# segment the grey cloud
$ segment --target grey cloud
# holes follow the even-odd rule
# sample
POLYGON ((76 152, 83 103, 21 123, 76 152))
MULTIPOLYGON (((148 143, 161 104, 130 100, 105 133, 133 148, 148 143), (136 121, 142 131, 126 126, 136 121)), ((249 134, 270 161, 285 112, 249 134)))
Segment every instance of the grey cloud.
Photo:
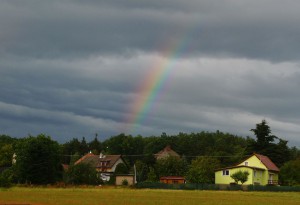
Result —
MULTIPOLYGON (((2 121, 2 130, 20 136, 27 130, 33 132, 41 131, 66 137, 86 135, 97 132, 102 133, 107 137, 112 134, 117 134, 124 131, 123 127, 129 126, 125 120, 130 113, 129 107, 140 94, 138 89, 147 78, 146 74, 154 62, 162 62, 165 58, 144 53, 131 58, 109 57, 99 57, 69 61, 58 60, 16 61, 6 68, 0 70, 1 78, 0 82, 1 104, 0 114, 2 121), (16 131, 13 125, 20 126, 16 131)), ((265 118, 279 125, 273 128, 287 139, 297 144, 298 142, 295 135, 300 131, 294 127, 299 123, 298 108, 300 94, 297 88, 299 84, 298 64, 292 63, 273 64, 268 62, 240 59, 191 58, 186 59, 178 59, 174 64, 167 83, 159 97, 152 102, 153 109, 145 115, 142 121, 138 122, 137 128, 129 134, 156 135, 165 132, 172 134, 183 132, 213 131, 218 130, 239 134, 245 136, 250 135, 249 131, 256 123, 265 118), (285 122, 288 126, 284 127, 285 122), (289 131, 290 127, 294 128, 289 131)))
POLYGON ((286 0, 284 4, 279 1, 200 1, 155 1, 151 2, 119 1, 94 1, 82 2, 66 1, 30 2, 20 5, 13 1, 2 1, 0 26, 2 31, 1 48, 2 53, 16 55, 36 57, 41 58, 78 57, 94 55, 123 54, 130 54, 137 50, 159 52, 163 44, 172 39, 176 42, 187 41, 187 47, 181 55, 228 56, 265 59, 275 61, 295 60, 299 58, 299 38, 300 30, 297 25, 300 17, 297 10, 298 2, 286 0))
POLYGON ((125 1, 121 0, 107 1, 65 1, 0 1, 0 131, 17 136, 45 132, 62 140, 75 136, 80 137, 90 135, 96 132, 102 133, 105 137, 122 132, 124 127, 129 126, 125 119, 132 114, 129 109, 136 99, 140 97, 140 88, 149 78, 148 73, 165 62, 172 69, 159 96, 153 103, 153 108, 130 134, 155 135, 164 132, 171 133, 197 131, 213 131, 217 129, 247 136, 251 128, 262 119, 266 118, 275 134, 285 137, 293 143, 299 145, 299 111, 300 95, 298 87, 300 83, 299 58, 300 29, 298 25, 300 17, 298 13, 299 3, 295 1, 263 0, 241 1, 227 0, 221 1, 201 0, 125 1))

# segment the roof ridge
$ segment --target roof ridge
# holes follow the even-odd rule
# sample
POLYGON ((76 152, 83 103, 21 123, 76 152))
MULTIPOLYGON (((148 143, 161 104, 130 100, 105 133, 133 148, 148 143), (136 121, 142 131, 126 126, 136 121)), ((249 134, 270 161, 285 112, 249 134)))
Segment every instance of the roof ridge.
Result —
POLYGON ((92 153, 88 153, 86 154, 79 159, 73 164, 76 165, 85 159, 90 156, 97 156, 92 153))
POLYGON ((255 156, 265 165, 268 170, 277 171, 279 171, 279 169, 276 165, 268 156, 260 154, 254 153, 253 156, 255 156))

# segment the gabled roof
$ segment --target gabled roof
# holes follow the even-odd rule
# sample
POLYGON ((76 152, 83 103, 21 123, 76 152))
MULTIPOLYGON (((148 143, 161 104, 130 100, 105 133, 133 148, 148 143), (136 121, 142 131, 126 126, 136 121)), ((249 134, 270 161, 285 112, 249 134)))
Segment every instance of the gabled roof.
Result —
POLYGON ((74 163, 75 165, 81 163, 89 163, 93 166, 97 168, 100 168, 104 166, 106 167, 104 168, 112 168, 115 164, 121 157, 121 155, 104 155, 100 154, 100 157, 99 155, 95 155, 91 153, 88 153, 74 163), (105 165, 102 163, 100 162, 106 162, 106 164, 105 165))
POLYGON ((216 171, 220 171, 220 170, 236 168, 241 167, 245 167, 253 169, 264 170, 266 170, 258 167, 242 165, 240 165, 241 163, 246 161, 252 157, 255 156, 262 162, 269 171, 273 171, 278 172, 280 171, 278 167, 266 156, 254 153, 254 154, 249 157, 245 160, 244 160, 240 163, 236 165, 228 167, 217 169, 216 170, 216 171))
POLYGON ((254 153, 256 154, 251 155, 253 156, 254 155, 265 165, 268 170, 273 171, 279 172, 280 171, 278 167, 266 156, 258 154, 254 153))
POLYGON ((159 159, 167 157, 178 157, 179 159, 180 155, 178 153, 171 149, 171 148, 169 145, 167 146, 162 150, 155 154, 155 156, 158 160, 159 159))

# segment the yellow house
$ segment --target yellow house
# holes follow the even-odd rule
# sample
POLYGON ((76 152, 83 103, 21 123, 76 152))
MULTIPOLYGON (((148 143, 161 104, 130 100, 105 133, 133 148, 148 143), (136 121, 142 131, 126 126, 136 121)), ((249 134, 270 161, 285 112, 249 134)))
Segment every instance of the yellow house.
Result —
POLYGON ((230 175, 234 174, 235 172, 242 171, 248 171, 249 174, 248 179, 244 184, 247 185, 266 185, 270 184, 273 185, 277 185, 278 183, 278 178, 279 168, 266 156, 258 154, 253 154, 253 155, 242 162, 234 166, 218 169, 215 173, 215 184, 229 184, 234 183, 236 182, 232 179, 230 175))

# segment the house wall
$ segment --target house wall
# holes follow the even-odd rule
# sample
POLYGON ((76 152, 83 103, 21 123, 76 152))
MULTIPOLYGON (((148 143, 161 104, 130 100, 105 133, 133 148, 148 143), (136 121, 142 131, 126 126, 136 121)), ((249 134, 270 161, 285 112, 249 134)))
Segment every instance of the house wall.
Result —
POLYGON ((278 183, 278 177, 279 179, 278 174, 278 173, 270 171, 267 171, 265 179, 267 185, 269 180, 270 180, 269 175, 272 174, 272 180, 277 182, 274 184, 278 183))
POLYGON ((260 168, 264 169, 265 171, 260 170, 260 172, 259 173, 257 169, 257 171, 258 175, 254 176, 253 177, 253 181, 255 184, 266 185, 268 184, 269 178, 269 174, 272 174, 273 176, 273 180, 278 181, 278 173, 274 172, 272 172, 268 171, 266 166, 261 162, 259 158, 258 159, 256 155, 253 156, 239 164, 238 166, 245 166, 245 162, 248 162, 248 166, 260 168))
POLYGON ((223 170, 222 170, 215 172, 215 183, 218 184, 227 184, 234 183, 234 180, 229 176, 232 174, 240 170, 245 171, 247 170, 249 172, 248 181, 243 184, 248 185, 252 184, 263 185, 267 185, 269 180, 269 174, 272 174, 273 178, 274 181, 278 181, 278 173, 274 172, 269 172, 266 167, 256 156, 252 156, 246 160, 236 166, 250 166, 249 168, 245 167, 239 167, 228 169, 230 171, 229 175, 227 175, 223 176, 223 170), (259 169, 252 168, 255 167, 259 169))
POLYGON ((248 179, 244 184, 244 185, 248 185, 253 184, 253 175, 254 173, 252 169, 251 168, 243 167, 241 168, 236 168, 228 169, 229 171, 229 175, 223 175, 223 170, 222 170, 215 172, 215 184, 226 184, 235 183, 235 182, 231 177, 230 175, 234 174, 235 172, 242 171, 248 171, 249 173, 248 179))
POLYGON ((236 166, 246 166, 244 165, 248 166, 260 168, 267 170, 266 166, 254 155, 255 156, 253 156, 239 164, 236 166), (245 164, 245 162, 248 162, 248 165, 245 164))
POLYGON ((134 183, 134 176, 132 175, 126 176, 128 175, 121 175, 123 176, 119 175, 121 176, 116 176, 116 185, 122 185, 123 181, 126 180, 128 181, 128 185, 133 185, 134 183))

